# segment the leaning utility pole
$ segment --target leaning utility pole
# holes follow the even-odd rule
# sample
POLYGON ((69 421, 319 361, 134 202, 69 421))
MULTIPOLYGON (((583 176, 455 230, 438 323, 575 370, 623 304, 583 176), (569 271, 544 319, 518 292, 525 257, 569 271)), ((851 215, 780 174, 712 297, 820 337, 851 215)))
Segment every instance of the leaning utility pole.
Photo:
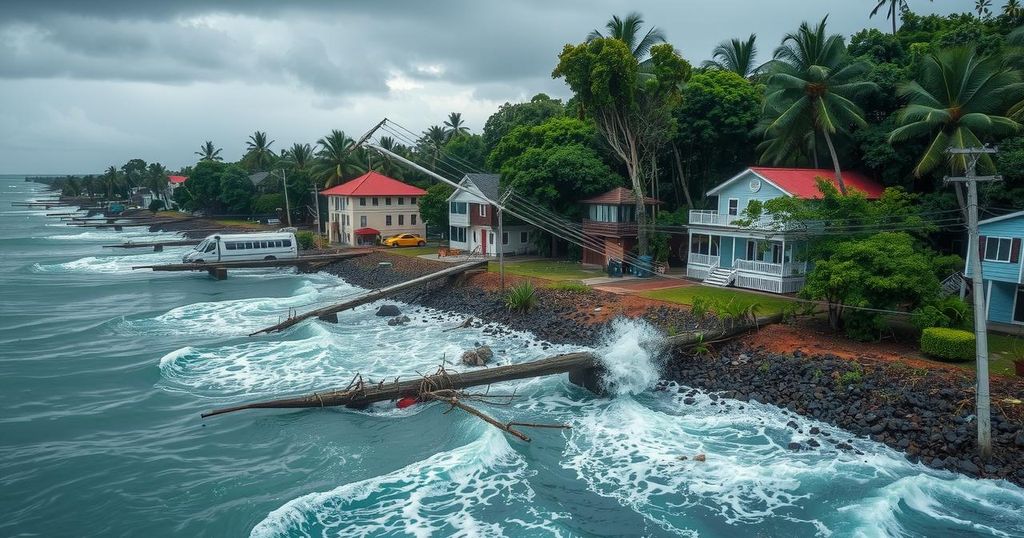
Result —
POLYGON ((290 209, 288 194, 288 187, 286 177, 286 172, 284 168, 280 169, 282 182, 285 202, 286 220, 288 226, 291 227, 292 223, 290 209))
POLYGON ((967 183, 967 203, 966 208, 969 236, 969 244, 968 257, 970 261, 969 269, 972 277, 972 295, 974 311, 974 321, 976 341, 976 413, 978 425, 978 449, 982 460, 989 461, 992 452, 991 441, 990 400, 988 363, 987 318, 982 270, 978 216, 978 205, 977 182, 982 181, 1001 181, 1001 176, 976 176, 976 165, 982 155, 997 153, 997 148, 982 147, 978 148, 949 148, 946 152, 953 156, 962 155, 965 160, 965 177, 946 177, 944 182, 967 183))

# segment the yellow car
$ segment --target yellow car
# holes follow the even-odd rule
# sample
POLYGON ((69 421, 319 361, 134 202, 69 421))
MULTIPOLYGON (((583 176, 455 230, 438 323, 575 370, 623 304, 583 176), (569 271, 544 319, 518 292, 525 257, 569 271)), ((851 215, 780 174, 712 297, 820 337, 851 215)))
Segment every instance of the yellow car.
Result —
POLYGON ((383 246, 388 246, 394 248, 400 247, 425 246, 426 242, 425 238, 416 234, 404 233, 406 234, 400 234, 386 238, 382 242, 383 246))

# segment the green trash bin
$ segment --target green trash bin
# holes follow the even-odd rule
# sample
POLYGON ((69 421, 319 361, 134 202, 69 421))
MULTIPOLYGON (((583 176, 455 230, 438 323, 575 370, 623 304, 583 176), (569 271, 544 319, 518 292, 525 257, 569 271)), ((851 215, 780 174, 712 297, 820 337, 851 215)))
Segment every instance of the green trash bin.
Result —
POLYGON ((608 261, 607 272, 609 277, 622 277, 622 261, 613 259, 608 261))
POLYGON ((648 255, 639 256, 634 271, 635 275, 639 278, 648 278, 653 276, 652 265, 653 267, 653 257, 648 255))

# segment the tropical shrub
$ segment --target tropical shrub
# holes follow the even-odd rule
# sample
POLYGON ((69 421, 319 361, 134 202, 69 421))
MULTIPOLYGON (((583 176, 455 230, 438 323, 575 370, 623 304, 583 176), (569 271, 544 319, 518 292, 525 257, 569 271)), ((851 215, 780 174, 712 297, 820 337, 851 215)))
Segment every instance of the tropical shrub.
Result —
POLYGON ((264 194, 258 197, 253 201, 252 208, 253 213, 261 215, 275 214, 278 209, 283 209, 285 206, 284 196, 281 194, 273 193, 271 194, 264 194))
POLYGON ((295 235, 298 245, 301 250, 308 250, 313 248, 316 244, 316 234, 310 231, 302 230, 296 232, 295 235))
POLYGON ((165 206, 163 200, 155 199, 150 202, 148 208, 149 210, 155 212, 162 210, 165 206))
POLYGON ((706 318, 712 307, 712 301, 706 297, 702 296, 695 296, 692 300, 690 308, 692 314, 698 321, 702 321, 706 318))
POLYGON ((968 329, 972 320, 971 309, 967 303, 957 297, 948 297, 925 305, 913 311, 911 321, 920 331, 930 327, 938 327, 968 329))
POLYGON ((505 301, 507 308, 511 311, 516 311, 522 313, 526 313, 533 309, 536 305, 536 289, 530 281, 524 281, 512 287, 507 293, 505 297, 505 301))
POLYGON ((957 362, 971 360, 975 355, 975 336, 972 332, 955 329, 939 327, 928 327, 922 333, 920 344, 921 351, 925 354, 944 361, 957 362))

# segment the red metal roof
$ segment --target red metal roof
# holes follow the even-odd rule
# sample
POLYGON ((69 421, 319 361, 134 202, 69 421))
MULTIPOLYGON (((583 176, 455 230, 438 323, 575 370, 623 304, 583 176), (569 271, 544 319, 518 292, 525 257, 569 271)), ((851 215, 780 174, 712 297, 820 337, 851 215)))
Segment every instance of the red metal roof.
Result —
POLYGON ((340 185, 321 191, 320 194, 327 196, 421 196, 427 194, 424 190, 373 171, 370 171, 364 175, 340 185))
POLYGON ((366 227, 366 228, 355 229, 354 234, 356 235, 379 235, 380 233, 379 231, 373 228, 366 227))
POLYGON ((186 176, 172 175, 167 177, 171 184, 172 183, 175 184, 179 184, 184 182, 189 178, 186 176))
MULTIPOLYGON (((636 203, 636 196, 632 190, 621 187, 617 188, 595 197, 584 200, 580 203, 589 204, 602 204, 627 205, 636 203)), ((645 204, 660 204, 661 202, 653 198, 645 197, 645 204)))
MULTIPOLYGON (((753 167, 750 170, 763 177, 793 196, 814 199, 819 199, 823 196, 817 187, 816 178, 820 177, 826 179, 838 187, 835 178, 834 170, 830 169, 753 167)), ((860 173, 852 171, 842 171, 842 177, 848 190, 855 190, 865 193, 868 199, 876 199, 880 198, 884 189, 882 185, 860 173)))

